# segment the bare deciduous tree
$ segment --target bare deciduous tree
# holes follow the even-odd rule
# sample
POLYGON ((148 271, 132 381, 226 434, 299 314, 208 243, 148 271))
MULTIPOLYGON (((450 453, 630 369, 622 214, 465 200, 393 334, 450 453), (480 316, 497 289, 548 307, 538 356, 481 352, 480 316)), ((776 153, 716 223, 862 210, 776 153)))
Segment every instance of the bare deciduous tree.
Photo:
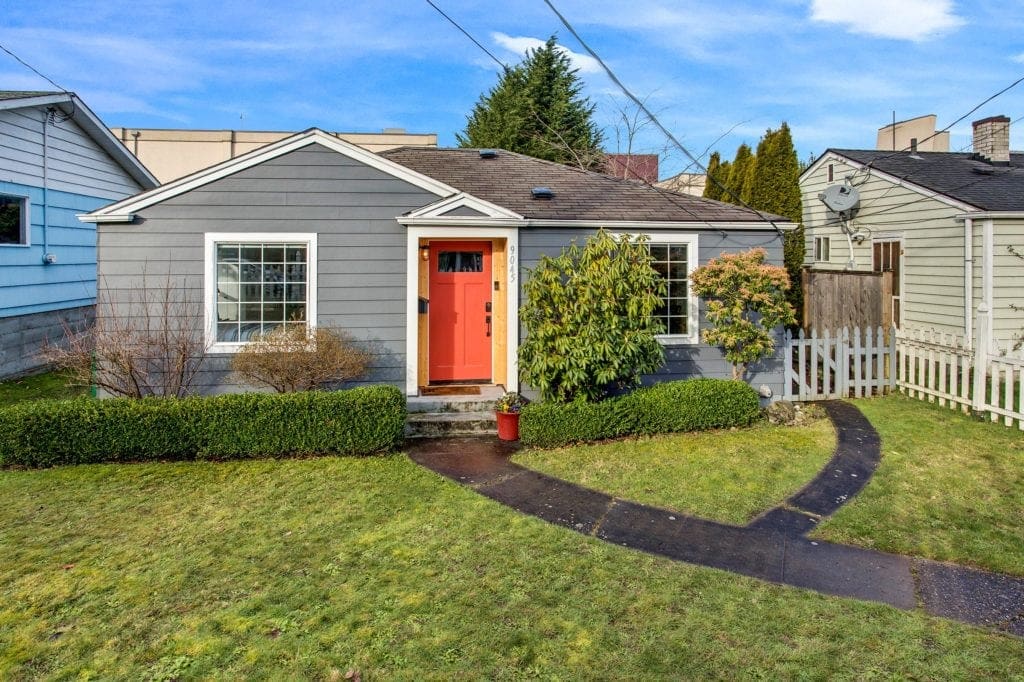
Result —
POLYGON ((98 289, 96 321, 92 328, 80 331, 66 327, 63 342, 59 344, 46 343, 41 353, 44 359, 69 374, 74 383, 93 385, 111 395, 138 398, 150 396, 181 397, 190 393, 193 382, 206 356, 202 309, 193 291, 176 284, 169 275, 156 285, 143 273, 141 286, 124 291, 125 302, 115 300, 122 293, 103 286, 98 289))
POLYGON ((250 385, 268 387, 280 393, 310 390, 321 388, 328 384, 341 382, 357 378, 364 374, 370 358, 369 354, 355 346, 346 333, 326 328, 319 328, 309 331, 304 324, 288 324, 258 336, 232 357, 231 369, 241 381, 250 385))

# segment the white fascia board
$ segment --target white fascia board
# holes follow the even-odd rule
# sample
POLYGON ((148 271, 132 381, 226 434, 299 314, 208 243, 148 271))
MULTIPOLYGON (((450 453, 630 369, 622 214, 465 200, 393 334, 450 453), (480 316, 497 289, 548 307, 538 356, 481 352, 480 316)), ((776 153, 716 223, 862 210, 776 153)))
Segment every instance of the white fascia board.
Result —
POLYGON ((129 214, 115 214, 105 215, 83 214, 76 214, 76 218, 81 222, 86 223, 100 224, 115 223, 129 223, 134 222, 135 214, 127 213, 129 214))
POLYGON ((604 228, 612 231, 659 230, 684 230, 688 231, 727 230, 763 230, 774 231, 777 225, 779 230, 788 231, 796 230, 796 223, 778 221, 774 225, 766 221, 736 222, 725 222, 719 223, 708 221, 668 222, 654 221, 612 221, 528 219, 523 222, 523 227, 576 228, 589 228, 593 229, 604 228))
POLYGON ((34 107, 58 104, 70 102, 72 98, 71 93, 57 93, 45 95, 35 96, 13 99, 0 100, 0 110, 7 110, 28 107, 34 107))
POLYGON ((465 228, 476 227, 498 227, 503 228, 524 226, 524 220, 516 218, 491 218, 484 216, 454 216, 444 217, 414 218, 406 216, 400 216, 395 220, 407 228, 422 227, 461 227, 465 228))
POLYGON ((1017 220, 1024 219, 1024 212, 1020 211, 979 211, 962 214, 955 215, 956 220, 975 219, 1015 219, 1017 220))
POLYGON ((313 144, 318 144, 441 197, 459 193, 456 189, 364 149, 314 128, 189 175, 157 188, 95 211, 90 215, 121 214, 135 212, 266 161, 313 144))
POLYGON ((859 162, 835 152, 829 152, 809 167, 800 177, 801 181, 823 162, 828 160, 841 162, 852 166, 858 170, 868 170, 869 176, 873 176, 922 195, 925 197, 964 211, 975 211, 979 209, 972 205, 952 198, 940 192, 879 170, 873 166, 859 162))
MULTIPOLYGON (((465 207, 479 212, 490 218, 503 218, 523 221, 523 216, 491 202, 486 201, 464 192, 456 194, 408 213, 405 217, 414 219, 423 218, 442 218, 446 212, 465 207)), ((465 218, 469 216, 450 216, 458 218, 465 218)))

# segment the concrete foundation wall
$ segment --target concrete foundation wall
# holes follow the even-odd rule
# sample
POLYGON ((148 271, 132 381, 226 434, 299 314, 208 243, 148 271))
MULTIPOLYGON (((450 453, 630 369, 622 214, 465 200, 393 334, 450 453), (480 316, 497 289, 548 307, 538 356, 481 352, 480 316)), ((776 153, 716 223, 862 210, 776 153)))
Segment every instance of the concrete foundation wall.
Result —
POLYGON ((35 372, 44 368, 45 364, 38 356, 45 340, 56 342, 64 338, 65 326, 77 329, 82 329, 93 324, 95 314, 95 306, 83 306, 75 308, 37 313, 11 317, 0 318, 0 379, 6 379, 35 372))

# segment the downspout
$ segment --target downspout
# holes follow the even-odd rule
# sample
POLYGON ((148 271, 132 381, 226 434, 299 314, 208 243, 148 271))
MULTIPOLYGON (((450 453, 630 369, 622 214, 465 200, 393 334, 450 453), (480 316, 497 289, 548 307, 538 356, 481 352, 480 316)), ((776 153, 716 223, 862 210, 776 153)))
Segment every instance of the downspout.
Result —
POLYGON ((983 287, 983 301, 991 311, 987 319, 987 337, 989 341, 989 348, 982 349, 987 352, 992 352, 992 338, 993 318, 995 314, 993 296, 994 266, 994 227, 992 218, 986 218, 983 223, 984 258, 983 287))
POLYGON ((968 217, 964 221, 964 323, 965 345, 971 348, 973 341, 973 238, 973 219, 968 217))
POLYGON ((43 127, 42 182, 42 193, 43 197, 42 216, 42 253, 43 251, 42 260, 44 264, 48 264, 53 261, 49 258, 48 241, 48 132, 48 125, 54 109, 51 107, 44 110, 43 127))

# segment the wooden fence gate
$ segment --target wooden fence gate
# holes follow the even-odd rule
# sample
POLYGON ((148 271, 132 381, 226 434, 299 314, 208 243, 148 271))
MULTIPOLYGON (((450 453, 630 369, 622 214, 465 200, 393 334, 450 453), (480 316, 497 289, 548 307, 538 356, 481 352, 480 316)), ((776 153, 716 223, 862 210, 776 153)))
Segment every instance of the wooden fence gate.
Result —
POLYGON ((845 327, 835 334, 826 331, 819 337, 815 329, 808 335, 802 330, 795 336, 787 330, 784 339, 784 357, 785 379, 784 400, 811 401, 882 394, 895 387, 896 333, 888 333, 881 327, 862 331, 856 327, 851 330, 845 327))

